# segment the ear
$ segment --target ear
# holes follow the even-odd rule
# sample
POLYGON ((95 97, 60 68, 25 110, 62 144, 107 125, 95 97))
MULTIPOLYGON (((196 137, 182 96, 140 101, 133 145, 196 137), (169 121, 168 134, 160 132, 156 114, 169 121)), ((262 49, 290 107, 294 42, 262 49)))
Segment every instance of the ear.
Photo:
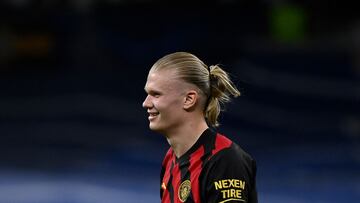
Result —
POLYGON ((183 106, 185 110, 189 110, 195 107, 196 102, 197 102, 199 94, 198 96, 198 94, 195 90, 191 90, 187 92, 184 102, 184 106, 183 106))

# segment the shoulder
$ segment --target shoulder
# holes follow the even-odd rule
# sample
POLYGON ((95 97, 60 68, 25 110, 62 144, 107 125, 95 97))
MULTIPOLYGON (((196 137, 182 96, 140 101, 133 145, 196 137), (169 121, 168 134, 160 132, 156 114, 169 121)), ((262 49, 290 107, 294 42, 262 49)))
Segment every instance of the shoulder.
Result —
POLYGON ((255 199, 256 193, 256 165, 254 159, 237 144, 224 136, 218 134, 216 139, 219 144, 221 143, 224 145, 215 145, 214 152, 206 161, 204 164, 202 172, 199 179, 201 184, 200 187, 202 195, 203 193, 202 199, 206 202, 220 202, 230 200, 234 200, 234 198, 239 201, 249 202, 253 202, 252 199, 255 199))
POLYGON ((231 140, 225 136, 219 133, 217 133, 216 138, 215 147, 213 151, 212 155, 209 160, 214 161, 218 161, 220 160, 225 162, 229 162, 231 163, 240 161, 245 162, 253 162, 254 160, 251 156, 236 143, 231 140))
POLYGON ((221 150, 212 156, 209 160, 209 166, 211 166, 215 164, 218 164, 222 166, 229 166, 236 167, 236 168, 240 167, 244 169, 249 172, 252 171, 255 164, 255 160, 245 151, 237 144, 233 142, 228 148, 225 148, 221 150))
POLYGON ((217 133, 216 138, 215 147, 212 154, 209 158, 204 164, 204 170, 205 174, 214 172, 221 173, 234 173, 239 172, 242 176, 246 176, 251 177, 255 175, 256 171, 256 163, 252 156, 248 153, 236 143, 232 141, 224 135, 217 133))
POLYGON ((230 139, 223 135, 219 133, 216 133, 215 139, 214 148, 212 152, 212 155, 214 155, 221 151, 230 147, 233 143, 230 139))

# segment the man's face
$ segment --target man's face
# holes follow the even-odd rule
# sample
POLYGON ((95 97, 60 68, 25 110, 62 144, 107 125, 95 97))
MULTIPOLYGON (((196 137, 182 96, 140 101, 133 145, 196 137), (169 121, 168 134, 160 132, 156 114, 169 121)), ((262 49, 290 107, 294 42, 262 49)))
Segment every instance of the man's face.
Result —
POLYGON ((157 71, 152 71, 149 73, 145 87, 145 91, 147 92, 147 96, 143 103, 143 107, 146 108, 149 114, 148 119, 150 123, 149 124, 150 129, 156 131, 167 134, 182 124, 186 120, 182 117, 184 112, 183 105, 185 100, 184 87, 184 82, 175 77, 177 73, 173 70, 161 70, 157 71))

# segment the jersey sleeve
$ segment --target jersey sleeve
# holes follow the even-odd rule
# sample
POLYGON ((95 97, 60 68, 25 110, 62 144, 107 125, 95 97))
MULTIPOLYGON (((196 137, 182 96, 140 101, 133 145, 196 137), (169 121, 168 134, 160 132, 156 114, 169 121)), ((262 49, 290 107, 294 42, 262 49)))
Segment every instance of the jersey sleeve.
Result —
POLYGON ((238 147, 238 148, 231 147, 223 150, 214 155, 203 168, 203 173, 200 180, 201 184, 201 189, 203 196, 203 202, 213 203, 232 202, 236 202, 257 203, 257 199, 256 182, 255 178, 256 174, 256 164, 254 160, 238 147))

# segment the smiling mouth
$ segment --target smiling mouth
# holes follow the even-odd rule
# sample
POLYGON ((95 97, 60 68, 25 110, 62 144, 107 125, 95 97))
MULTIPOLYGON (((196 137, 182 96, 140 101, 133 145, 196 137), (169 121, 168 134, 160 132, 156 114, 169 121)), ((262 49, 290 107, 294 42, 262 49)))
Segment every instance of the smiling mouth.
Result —
POLYGON ((159 115, 159 113, 149 113, 149 117, 148 117, 150 120, 155 118, 155 117, 159 115))

